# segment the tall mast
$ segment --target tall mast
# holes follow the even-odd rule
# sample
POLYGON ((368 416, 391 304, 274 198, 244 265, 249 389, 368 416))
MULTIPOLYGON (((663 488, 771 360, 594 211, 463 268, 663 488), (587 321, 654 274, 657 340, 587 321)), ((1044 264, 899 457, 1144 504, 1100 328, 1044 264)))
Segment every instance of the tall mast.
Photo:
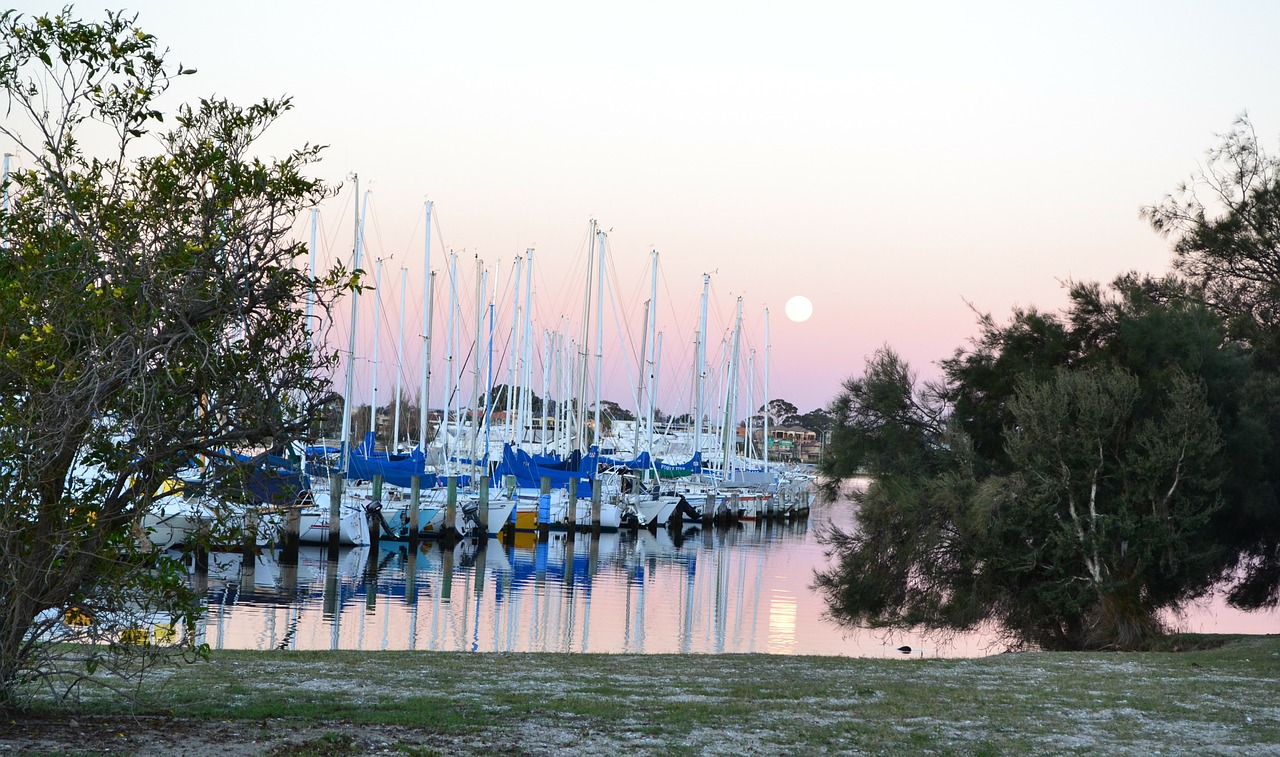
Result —
POLYGON ((754 419, 754 381, 755 359, 755 349, 751 348, 748 355, 747 388, 748 413, 746 417, 744 440, 744 456, 750 458, 753 445, 754 419))
MULTIPOLYGON (((642 335, 640 358, 641 366, 638 377, 635 398, 638 406, 644 394, 648 373, 647 356, 649 333, 650 309, 653 300, 649 300, 644 303, 644 329, 642 335)), ((637 419, 633 424, 633 452, 637 455, 639 451, 640 415, 647 417, 647 413, 642 413, 641 407, 636 406, 637 419)))
POLYGON ((483 316, 485 281, 485 274, 482 261, 477 254, 475 261, 476 265, 475 322, 475 340, 472 352, 473 380, 473 388, 471 410, 472 430, 470 451, 471 467, 473 477, 477 453, 476 449, 482 412, 483 400, 480 393, 480 382, 481 378, 480 363, 481 336, 483 325, 483 316))
MULTIPOLYGON (((506 407, 508 430, 508 441, 516 446, 519 442, 516 431, 516 418, 518 414, 516 407, 515 387, 517 379, 516 363, 524 361, 523 345, 520 339, 520 330, 523 321, 520 303, 520 287, 523 259, 520 255, 515 258, 515 268, 513 286, 513 302, 510 352, 511 358, 508 362, 508 377, 506 397, 506 407)), ((523 382, 523 365, 521 365, 519 376, 523 382)), ((521 396, 525 393, 523 386, 521 396)))
MULTIPOLYGON (((486 362, 487 375, 486 382, 486 414, 484 454, 487 459, 490 448, 490 426, 489 417, 493 411, 494 404, 492 396, 493 392, 493 355, 495 304, 492 298, 488 304, 488 320, 489 324, 488 347, 488 356, 486 362)), ((510 415, 510 385, 508 385, 508 415, 510 415)), ((497 274, 495 272, 495 295, 497 274)), ((486 461, 486 473, 487 471, 487 460, 486 461)))
POLYGON ((427 441, 427 429, 429 417, 430 380, 431 370, 431 334, 433 326, 433 316, 434 294, 436 283, 436 272, 429 272, 428 279, 426 313, 423 317, 425 321, 422 362, 423 362, 419 426, 419 448, 425 457, 427 441))
POLYGON ((653 455, 653 438, 654 412, 656 403, 654 399, 657 395, 658 389, 658 377, 660 374, 660 365, 662 346, 663 332, 658 332, 656 336, 656 343, 654 351, 654 367, 653 378, 650 391, 649 418, 648 439, 647 444, 650 454, 653 455))
POLYGON ((543 379, 542 418, 540 438, 541 444, 541 454, 546 455, 550 400, 551 364, 554 355, 555 335, 551 332, 544 332, 543 359, 543 379))
POLYGON ((654 395, 656 380, 656 367, 655 363, 656 345, 657 278, 659 258, 659 253, 655 250, 651 250, 651 306, 647 308, 648 319, 645 343, 647 347, 647 353, 643 356, 647 375, 646 423, 647 427, 648 450, 652 455, 652 432, 654 408, 654 395))
POLYGON ((401 266, 401 282, 397 352, 396 353, 396 387, 395 391, 393 429, 390 451, 394 452, 399 441, 403 366, 404 324, 407 277, 407 268, 401 266))
POLYGON ((580 449, 584 446, 585 436, 585 398, 587 371, 586 352, 589 342, 591 311, 592 266, 594 257, 591 252, 591 248, 595 244, 597 235, 597 223, 594 218, 590 220, 590 232, 588 248, 587 277, 583 309, 584 314, 581 340, 579 344, 581 355, 580 378, 576 395, 579 399, 576 415, 576 432, 574 441, 580 449))
MULTIPOLYGON (((520 381, 522 389, 520 418, 522 422, 517 442, 522 441, 524 436, 524 427, 528 425, 532 415, 532 346, 533 342, 532 327, 532 301, 531 297, 534 268, 534 248, 526 249, 527 267, 525 282, 523 341, 521 352, 522 358, 522 377, 520 381)), ((544 388, 544 406, 547 401, 544 388)), ((543 432, 545 436, 545 426, 543 432)))
MULTIPOLYGON (((341 466, 344 476, 349 467, 351 422, 351 397, 354 385, 355 355, 357 336, 356 332, 359 298, 359 289, 353 289, 351 296, 352 300, 350 322, 350 331, 343 399, 343 422, 340 442, 342 451, 341 466)), ((361 213, 358 175, 353 175, 356 201, 353 203, 355 211, 352 269, 353 274, 361 268, 361 213)))
POLYGON ((703 280, 704 285, 701 300, 701 312, 699 329, 697 333, 695 348, 695 372, 696 376, 695 401, 695 412, 694 453, 700 452, 702 448, 701 440, 703 424, 706 370, 706 336, 708 315, 709 275, 704 273, 703 280))
POLYGON ((740 345, 742 314, 742 297, 738 296, 737 303, 735 324, 726 385, 725 419, 724 424, 724 446, 725 450, 724 471, 724 480, 727 484, 731 480, 732 470, 732 457, 736 427, 733 422, 734 409, 736 397, 737 369, 740 345))
POLYGON ((455 327, 457 300, 457 254, 451 252, 449 274, 449 303, 447 329, 447 364, 445 390, 444 417, 445 435, 444 439, 446 464, 449 469, 453 469, 452 459, 453 455, 453 439, 451 429, 451 413, 453 405, 452 391, 455 368, 455 327))
MULTIPOLYGON (((309 266, 308 273, 310 284, 306 298, 306 326, 308 338, 308 345, 312 344, 315 327, 313 322, 315 298, 317 228, 318 224, 318 208, 311 208, 311 228, 309 250, 309 266)), ((9 155, 5 153, 5 175, 3 183, 7 184, 8 164, 9 155)), ((6 186, 4 193, 4 210, 8 210, 8 191, 6 186)))
POLYGON ((434 291, 435 276, 430 269, 430 245, 432 225, 432 202, 429 200, 424 202, 425 212, 424 269, 424 284, 426 288, 423 318, 422 339, 423 343, 421 361, 421 390, 419 420, 419 449, 425 456, 427 439, 427 427, 429 414, 430 362, 432 324, 432 302, 434 291))
POLYGON ((603 303, 605 240, 605 232, 597 230, 597 235, 599 250, 599 255, 597 275, 597 313, 595 394, 594 431, 596 446, 599 451, 603 449, 603 439, 601 421, 602 366, 603 344, 603 303))
POLYGON ((378 386, 379 358, 379 338, 381 322, 381 282, 383 266, 383 259, 379 258, 376 263, 374 317, 375 323, 373 345, 371 392, 370 430, 375 433, 374 441, 376 446, 376 422, 378 407, 378 398, 377 394, 378 386))

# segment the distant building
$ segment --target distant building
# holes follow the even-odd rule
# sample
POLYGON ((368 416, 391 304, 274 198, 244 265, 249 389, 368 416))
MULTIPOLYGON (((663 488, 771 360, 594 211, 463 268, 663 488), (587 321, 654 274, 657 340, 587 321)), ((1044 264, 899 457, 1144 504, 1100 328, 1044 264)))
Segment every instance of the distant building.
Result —
MULTIPOLYGON (((816 462, 822 458, 822 442, 817 433, 798 425, 782 425, 769 428, 769 460, 796 462, 816 462)), ((764 442, 764 428, 755 433, 759 444, 764 442)))

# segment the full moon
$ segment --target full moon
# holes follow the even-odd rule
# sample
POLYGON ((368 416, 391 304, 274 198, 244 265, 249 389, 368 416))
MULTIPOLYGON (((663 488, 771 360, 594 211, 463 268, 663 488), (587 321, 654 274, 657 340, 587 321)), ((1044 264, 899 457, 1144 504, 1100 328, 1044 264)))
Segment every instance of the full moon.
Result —
POLYGON ((813 311, 813 306, 811 302, 807 297, 798 295, 790 298, 785 305, 785 313, 788 319, 794 322, 803 322, 809 319, 813 311))

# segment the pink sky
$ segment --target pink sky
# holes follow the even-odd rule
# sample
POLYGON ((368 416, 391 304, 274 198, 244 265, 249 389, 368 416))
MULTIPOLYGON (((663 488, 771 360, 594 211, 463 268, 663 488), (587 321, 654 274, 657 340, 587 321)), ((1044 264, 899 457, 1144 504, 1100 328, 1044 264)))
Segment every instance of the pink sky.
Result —
MULTIPOLYGON (((584 232, 592 216, 606 229, 629 337, 638 339, 650 248, 662 253, 660 325, 665 331, 660 407, 683 412, 702 273, 713 272, 712 356, 740 294, 744 297, 750 344, 763 362, 762 310, 771 308, 771 393, 806 411, 826 404, 876 347, 891 343, 925 375, 975 331, 972 307, 1004 317, 1014 305, 1060 306, 1062 279, 1109 279, 1126 270, 1164 271, 1169 247, 1137 215, 1189 174, 1219 133, 1247 109, 1266 145, 1280 132, 1280 50, 1272 41, 1280 8, 1269 3, 1085 2, 1043 7, 1024 3, 653 3, 606 6, 596 3, 337 4, 332 2, 220 3, 215 9, 139 0, 140 24, 172 49, 172 60, 200 70, 171 92, 170 104, 214 92, 242 102, 288 93, 297 106, 262 142, 268 154, 309 141, 330 145, 318 174, 335 183, 354 171, 372 192, 367 254, 385 258, 383 364, 394 354, 399 266, 410 268, 410 298, 421 297, 422 199, 434 200, 439 224, 434 267, 451 248, 465 264, 477 254, 507 279, 512 259, 532 245, 538 251, 540 311, 580 317, 584 232), (782 305, 797 293, 814 301, 813 319, 798 325, 784 319, 782 305)), ((323 254, 350 255, 350 189, 323 210, 323 254)), ((605 395, 627 406, 630 381, 614 366, 605 395)), ((18 3, 21 12, 46 12, 56 5, 18 3)), ((619 338, 611 320, 605 335, 615 348, 619 338)), ((379 394, 390 397, 390 372, 379 394)))

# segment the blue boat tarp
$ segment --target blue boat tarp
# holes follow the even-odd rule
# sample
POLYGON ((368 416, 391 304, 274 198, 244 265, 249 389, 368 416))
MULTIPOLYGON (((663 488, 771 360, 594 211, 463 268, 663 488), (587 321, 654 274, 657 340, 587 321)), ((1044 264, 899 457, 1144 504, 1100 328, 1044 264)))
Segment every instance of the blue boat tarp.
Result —
MULTIPOLYGON (((350 480, 372 480, 374 475, 381 475, 387 484, 407 488, 411 486, 413 476, 419 476, 421 488, 437 487, 436 474, 426 472, 426 455, 418 448, 406 455, 390 455, 375 450, 372 432, 369 432, 361 443, 352 450, 348 463, 346 478, 350 480)), ((331 447, 308 448, 308 460, 307 471, 312 475, 327 475, 338 470, 330 468, 323 456, 311 456, 312 449, 329 451, 331 447)))
POLYGON ((626 461, 609 458, 600 458, 601 463, 623 467, 637 471, 655 469, 661 478, 670 478, 690 475, 701 472, 701 452, 696 452, 691 459, 683 463, 670 463, 660 460, 654 461, 646 450, 632 460, 626 461))
POLYGON ((581 450, 575 450, 566 458, 562 458, 557 455, 550 455, 546 456, 542 455, 532 454, 531 457, 535 464, 542 468, 547 469, 570 471, 581 470, 582 458, 581 450))
MULTIPOLYGON (((245 491, 258 503, 266 505, 292 505, 302 493, 309 489, 309 483, 306 477, 295 462, 283 457, 269 455, 249 469, 244 484, 245 491)), ((240 463, 248 463, 255 458, 228 450, 229 455, 240 463)))
POLYGON ((519 487, 540 487, 543 476, 550 479, 552 488, 567 488, 570 479, 577 478, 579 489, 589 487, 596 474, 598 458, 594 451, 582 457, 576 470, 563 470, 539 465, 529 453, 508 444, 503 447, 503 459, 496 468, 494 476, 497 481, 505 480, 505 476, 514 476, 519 487))

